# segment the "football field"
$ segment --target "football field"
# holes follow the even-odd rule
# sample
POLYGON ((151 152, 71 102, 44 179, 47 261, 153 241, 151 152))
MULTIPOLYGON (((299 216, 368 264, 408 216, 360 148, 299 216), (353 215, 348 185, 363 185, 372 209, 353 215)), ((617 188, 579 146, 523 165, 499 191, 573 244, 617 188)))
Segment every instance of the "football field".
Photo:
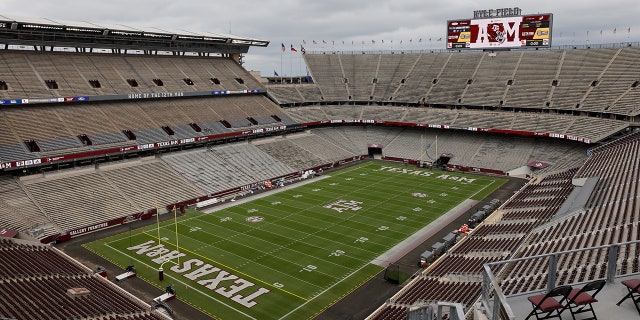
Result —
POLYGON ((163 222, 88 243, 85 247, 120 266, 134 265, 140 277, 160 288, 172 285, 178 297, 218 319, 310 319, 383 270, 381 266, 394 261, 380 261, 391 248, 468 199, 481 200, 504 183, 506 179, 425 169, 382 162, 370 161, 315 178, 310 183, 267 194, 263 197, 209 213, 189 210, 183 216, 163 222), (158 267, 164 270, 164 281, 158 281, 158 267))

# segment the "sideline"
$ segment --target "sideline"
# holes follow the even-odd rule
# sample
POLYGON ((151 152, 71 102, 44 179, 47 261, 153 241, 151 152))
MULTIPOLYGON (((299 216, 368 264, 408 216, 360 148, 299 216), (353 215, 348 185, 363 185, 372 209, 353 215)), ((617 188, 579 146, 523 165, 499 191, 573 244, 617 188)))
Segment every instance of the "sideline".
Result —
POLYGON ((419 245, 429 239, 436 233, 440 231, 468 210, 474 206, 480 201, 468 199, 463 201, 458 205, 425 226, 378 257, 371 261, 371 263, 385 268, 407 254, 419 245))
POLYGON ((331 175, 327 174, 323 174, 322 176, 316 177, 293 183, 275 189, 269 190, 265 190, 256 194, 250 194, 241 198, 241 199, 235 201, 225 200, 225 202, 220 204, 214 204, 209 207, 201 208, 197 209, 197 210, 206 214, 212 213, 218 211, 237 205, 256 200, 291 189, 295 188, 331 177, 331 175))

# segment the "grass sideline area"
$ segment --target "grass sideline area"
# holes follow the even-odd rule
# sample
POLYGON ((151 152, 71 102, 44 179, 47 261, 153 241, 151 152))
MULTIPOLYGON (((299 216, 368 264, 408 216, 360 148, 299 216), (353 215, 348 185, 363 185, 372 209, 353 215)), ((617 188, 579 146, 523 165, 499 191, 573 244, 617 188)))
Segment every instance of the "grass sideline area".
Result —
POLYGON ((160 288, 172 285, 180 299, 218 319, 310 319, 321 312, 380 272, 383 268, 373 263, 394 246, 467 199, 481 200, 506 182, 503 178, 433 170, 380 162, 367 162, 330 173, 323 179, 210 213, 189 210, 182 216, 161 223, 130 231, 85 244, 86 248, 123 268, 133 264, 139 277, 160 288), (158 281, 158 269, 162 266, 165 280, 158 281))

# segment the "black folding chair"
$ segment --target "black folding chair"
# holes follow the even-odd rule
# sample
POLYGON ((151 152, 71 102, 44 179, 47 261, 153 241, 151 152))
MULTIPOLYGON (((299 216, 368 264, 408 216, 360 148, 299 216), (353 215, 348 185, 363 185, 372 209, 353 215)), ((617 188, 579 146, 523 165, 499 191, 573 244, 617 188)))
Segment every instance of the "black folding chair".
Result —
POLYGON ((533 316, 538 320, 556 318, 561 319, 561 312, 565 309, 566 305, 565 305, 568 295, 572 291, 572 286, 559 286, 549 291, 548 293, 529 297, 528 298, 534 308, 529 314, 525 320, 526 320, 533 316))
POLYGON ((586 284, 581 289, 572 289, 568 296, 568 303, 567 307, 570 311, 574 320, 576 319, 574 315, 587 312, 592 312, 592 317, 581 319, 584 320, 597 320, 597 317, 593 308, 592 303, 599 301, 595 297, 602 289, 607 282, 604 280, 596 280, 586 284))
POLYGON ((640 279, 631 279, 620 282, 628 289, 628 293, 616 304, 618 306, 627 299, 630 298, 632 299, 636 308, 640 315, 640 279))

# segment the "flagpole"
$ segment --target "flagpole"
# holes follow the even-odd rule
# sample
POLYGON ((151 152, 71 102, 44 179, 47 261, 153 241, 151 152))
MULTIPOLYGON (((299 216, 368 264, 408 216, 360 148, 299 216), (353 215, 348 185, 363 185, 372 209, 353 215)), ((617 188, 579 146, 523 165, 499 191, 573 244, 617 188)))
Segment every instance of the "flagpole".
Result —
MULTIPOLYGON (((302 75, 302 53, 301 51, 299 58, 299 75, 302 75)), ((301 50, 302 52, 302 49, 301 50)))
POLYGON ((157 229, 158 245, 162 244, 161 243, 160 236, 160 231, 159 214, 157 200, 155 200, 156 217, 157 223, 157 229))
MULTIPOLYGON (((158 245, 159 247, 161 244, 160 229, 159 214, 157 200, 156 198, 155 203, 156 213, 157 227, 158 245)), ((161 259, 163 255, 161 252, 161 259)))
MULTIPOLYGON (((160 247, 161 243, 160 234, 160 230, 159 215, 157 199, 154 202, 156 211, 157 229, 158 243, 158 247, 160 247)), ((164 279, 164 275, 162 265, 162 263, 158 269, 158 276, 161 281, 164 279)), ((163 255, 161 252, 161 262, 162 260, 163 255)))
POLYGON ((284 83, 283 82, 282 78, 283 76, 283 58, 284 48, 284 44, 282 44, 281 52, 280 67, 281 72, 280 73, 280 84, 284 83))

